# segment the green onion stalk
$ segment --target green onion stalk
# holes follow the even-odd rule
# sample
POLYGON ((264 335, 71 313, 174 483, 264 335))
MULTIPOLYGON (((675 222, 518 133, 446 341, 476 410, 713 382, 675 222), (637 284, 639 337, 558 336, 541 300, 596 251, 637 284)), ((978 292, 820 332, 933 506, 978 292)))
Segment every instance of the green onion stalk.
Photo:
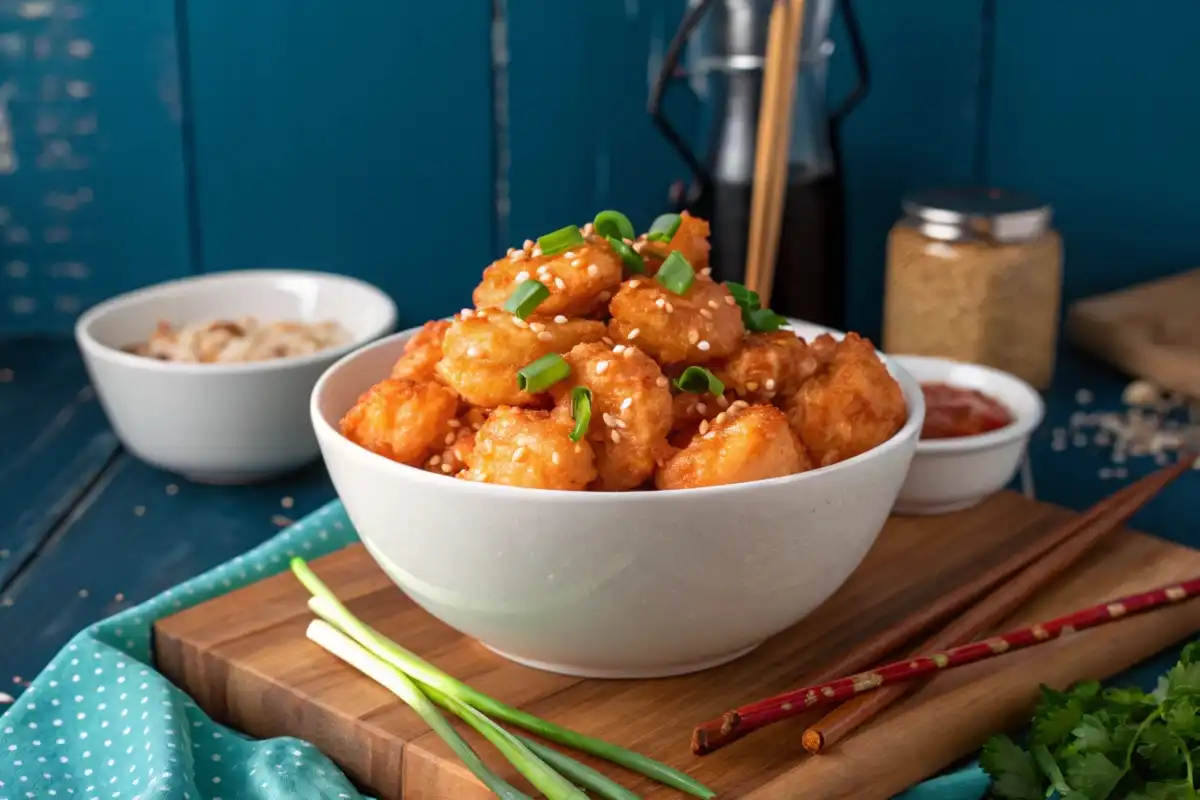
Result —
POLYGON ((562 745, 612 762, 671 787, 700 798, 716 797, 714 792, 687 774, 628 749, 570 730, 498 701, 453 678, 436 667, 388 639, 355 617, 320 580, 302 559, 297 557, 291 561, 292 571, 312 596, 308 604, 314 613, 356 641, 367 650, 429 691, 457 700, 461 704, 562 745))

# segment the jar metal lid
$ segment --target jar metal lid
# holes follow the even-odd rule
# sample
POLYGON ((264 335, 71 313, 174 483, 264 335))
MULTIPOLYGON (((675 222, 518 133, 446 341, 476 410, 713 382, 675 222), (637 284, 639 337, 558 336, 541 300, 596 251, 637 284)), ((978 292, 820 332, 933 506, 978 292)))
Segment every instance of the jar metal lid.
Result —
POLYGON ((1001 242, 1026 241, 1040 237, 1049 227, 1052 214, 1051 206, 1028 194, 993 188, 963 188, 930 189, 907 196, 903 201, 903 210, 918 223, 922 230, 939 239, 969 238, 973 235, 982 234, 1001 242))

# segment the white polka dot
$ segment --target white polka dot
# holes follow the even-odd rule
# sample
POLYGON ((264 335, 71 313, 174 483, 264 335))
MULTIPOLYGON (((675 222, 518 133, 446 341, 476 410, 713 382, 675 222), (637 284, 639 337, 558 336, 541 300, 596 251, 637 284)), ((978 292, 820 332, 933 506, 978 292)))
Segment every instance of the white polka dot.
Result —
POLYGON ((32 702, 27 704, 26 708, 30 710, 34 710, 37 706, 32 702))
POLYGON ((213 777, 212 779, 212 783, 217 784, 221 783, 221 778, 219 777, 213 777))
POLYGON ((222 759, 221 758, 219 754, 213 754, 211 758, 214 762, 218 762, 222 759))
POLYGON ((54 719, 52 723, 54 727, 58 727, 62 725, 63 723, 62 719, 54 719))

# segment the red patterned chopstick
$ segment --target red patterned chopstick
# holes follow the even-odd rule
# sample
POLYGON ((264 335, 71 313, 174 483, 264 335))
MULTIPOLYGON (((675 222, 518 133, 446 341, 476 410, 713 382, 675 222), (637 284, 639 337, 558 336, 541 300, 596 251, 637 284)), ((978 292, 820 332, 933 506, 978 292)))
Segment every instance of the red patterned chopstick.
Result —
POLYGON ((1065 634, 1100 626, 1124 617, 1142 613, 1192 598, 1200 594, 1200 576, 1192 579, 1094 606, 1052 620, 932 654, 917 656, 831 681, 793 690, 738 709, 734 712, 750 728, 758 728, 814 707, 838 703, 881 686, 908 681, 950 668, 980 661, 1008 652, 1035 646, 1055 639, 1065 634))

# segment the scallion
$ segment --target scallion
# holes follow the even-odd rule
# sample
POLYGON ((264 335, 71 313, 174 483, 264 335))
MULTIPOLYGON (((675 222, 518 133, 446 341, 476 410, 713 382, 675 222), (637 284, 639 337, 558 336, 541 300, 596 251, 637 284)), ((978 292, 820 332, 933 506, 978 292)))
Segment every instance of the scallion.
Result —
POLYGON ((535 279, 527 279, 519 284, 507 299, 503 307, 508 312, 521 319, 527 318, 550 294, 549 288, 535 279))
POLYGON ((778 330, 788 323, 787 319, 769 309, 762 308, 760 297, 757 292, 751 290, 739 283, 728 281, 724 283, 741 310, 744 325, 747 330, 754 332, 770 332, 778 330))
POLYGON ((692 266, 679 251, 673 250, 666 258, 656 274, 655 279, 668 290, 678 295, 684 295, 694 282, 695 278, 695 272, 692 266))
POLYGON ((647 234, 647 239, 654 241, 669 242, 678 230, 681 224, 682 219, 679 214, 669 213, 658 216, 653 222, 647 234))
POLYGON ((605 236, 606 240, 621 259, 625 267, 629 272, 637 274, 643 274, 646 272, 644 260, 637 251, 620 239, 612 236, 605 236))
POLYGON ((600 212, 595 216, 593 224, 596 232, 605 237, 614 237, 618 239, 633 239, 636 234, 633 226, 628 217, 618 211, 612 210, 605 210, 600 212))
POLYGON ((688 366, 675 382, 676 388, 683 392, 703 393, 707 392, 718 397, 722 396, 725 388, 723 382, 707 369, 699 366, 688 366))
POLYGON ((579 441, 585 436, 589 428, 592 410, 592 391, 585 387, 574 387, 571 393, 571 402, 572 416, 576 424, 569 437, 573 441, 579 441))
POLYGON ((520 390, 535 394, 544 391, 570 374, 570 367, 560 354, 550 353, 539 358, 517 371, 517 385, 520 390))
POLYGON ((545 256, 555 255, 584 244, 585 240, 579 228, 574 225, 570 225, 539 237, 537 241, 537 246, 545 256))

